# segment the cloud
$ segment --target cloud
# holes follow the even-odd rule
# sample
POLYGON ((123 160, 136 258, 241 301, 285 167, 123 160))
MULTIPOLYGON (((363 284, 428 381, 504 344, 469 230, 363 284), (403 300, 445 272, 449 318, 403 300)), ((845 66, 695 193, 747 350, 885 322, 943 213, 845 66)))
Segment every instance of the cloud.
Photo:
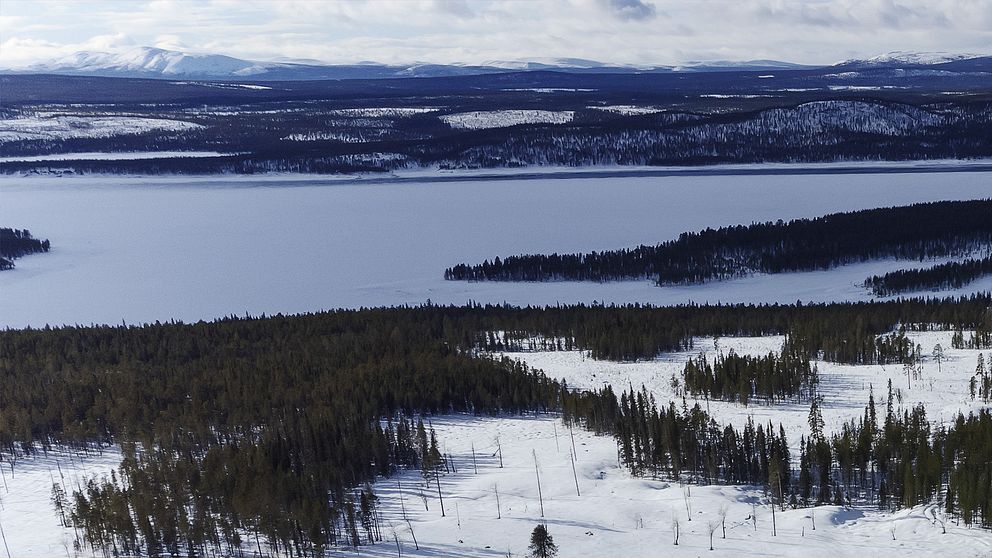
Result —
POLYGON ((653 18, 656 14, 656 9, 655 5, 649 2, 646 3, 641 0, 602 0, 613 12, 615 16, 623 20, 644 20, 653 18))
POLYGON ((59 57, 80 50, 116 50, 141 45, 198 52, 212 52, 253 60, 308 59, 344 64, 365 60, 388 62, 479 63, 491 60, 582 58, 611 63, 647 65, 678 64, 688 60, 765 58, 820 64, 892 51, 987 52, 992 44, 992 2, 977 0, 549 0, 534 3, 515 0, 365 0, 330 2, 307 0, 110 0, 26 2, 2 0, 5 4, 0 21, 0 68, 59 57))

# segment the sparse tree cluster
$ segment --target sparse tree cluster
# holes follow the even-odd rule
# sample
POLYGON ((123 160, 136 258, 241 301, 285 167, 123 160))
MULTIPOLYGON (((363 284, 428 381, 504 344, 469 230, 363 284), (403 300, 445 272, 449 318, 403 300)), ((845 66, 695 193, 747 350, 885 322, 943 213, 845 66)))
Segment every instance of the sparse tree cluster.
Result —
POLYGON ((794 398, 801 400, 808 398, 814 393, 818 379, 816 365, 811 365, 809 357, 787 349, 779 354, 771 353, 763 357, 741 356, 732 350, 728 353, 719 355, 711 362, 702 355, 687 362, 683 371, 683 381, 686 388, 692 395, 703 395, 708 398, 741 402, 746 405, 755 399, 771 402, 794 398))

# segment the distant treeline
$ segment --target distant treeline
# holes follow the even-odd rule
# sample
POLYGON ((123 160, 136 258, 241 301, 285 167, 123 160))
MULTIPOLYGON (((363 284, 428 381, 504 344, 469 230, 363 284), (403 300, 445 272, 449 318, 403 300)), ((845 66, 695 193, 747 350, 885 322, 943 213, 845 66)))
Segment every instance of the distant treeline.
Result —
POLYGON ((992 199, 968 201, 945 201, 833 214, 818 218, 737 225, 680 234, 679 238, 658 245, 583 254, 544 254, 511 256, 475 265, 459 264, 444 271, 447 280, 529 281, 605 281, 652 278, 660 285, 695 284, 738 277, 754 273, 777 273, 826 269, 840 265, 884 258, 921 259, 962 254, 992 245, 992 199))
POLYGON ((922 291, 934 291, 960 288, 978 279, 992 274, 992 257, 986 257, 981 259, 969 259, 959 262, 950 262, 920 269, 899 270, 869 277, 865 282, 865 287, 869 289, 877 296, 890 296, 907 292, 922 291))
MULTIPOLYGON (((537 308, 482 306, 344 310, 287 317, 233 318, 207 323, 0 330, 0 458, 6 461, 57 447, 83 449, 119 443, 125 456, 117 476, 78 487, 53 486, 53 502, 77 531, 81 544, 125 554, 209 555, 246 547, 281 555, 320 556, 333 546, 366 544, 382 541, 381 516, 370 482, 403 469, 419 469, 425 482, 435 482, 450 465, 429 425, 430 415, 457 412, 479 414, 561 412, 566 421, 617 437, 622 459, 637 472, 684 477, 695 482, 742 482, 779 485, 790 495, 785 436, 771 427, 751 433, 717 425, 699 409, 659 410, 648 396, 633 394, 618 399, 611 390, 578 392, 510 359, 492 359, 479 352, 495 342, 508 350, 525 338, 544 337, 614 358, 649 357, 669 347, 689 347, 694 336, 788 334, 797 351, 850 362, 881 362, 907 350, 899 334, 879 336, 897 326, 955 329, 961 343, 992 343, 992 296, 978 295, 967 298, 800 306, 686 306, 673 308, 580 306, 537 308), (979 330, 967 340, 962 329, 979 330)), ((942 461, 942 484, 957 495, 959 468, 973 466, 977 474, 991 463, 989 449, 977 445, 974 452, 942 461)), ((934 442, 916 436, 912 450, 934 442)), ((901 480, 885 478, 890 495, 901 480)), ((964 504, 949 509, 966 517, 964 504)), ((983 510, 971 520, 989 522, 983 510)), ((908 453, 900 468, 919 457, 908 453)))
POLYGON ((37 239, 32 236, 29 230, 24 230, 0 227, 0 270, 14 269, 14 259, 33 253, 46 252, 50 251, 50 243, 48 239, 43 240, 37 239))

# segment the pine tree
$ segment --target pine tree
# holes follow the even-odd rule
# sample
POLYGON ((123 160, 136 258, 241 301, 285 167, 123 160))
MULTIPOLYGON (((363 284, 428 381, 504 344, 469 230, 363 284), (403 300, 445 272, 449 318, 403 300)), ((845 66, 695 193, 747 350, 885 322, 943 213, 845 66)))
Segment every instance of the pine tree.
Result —
POLYGON ((531 558, 552 558, 557 555, 558 549, 553 540, 553 538, 544 524, 538 524, 531 533, 529 549, 531 558))

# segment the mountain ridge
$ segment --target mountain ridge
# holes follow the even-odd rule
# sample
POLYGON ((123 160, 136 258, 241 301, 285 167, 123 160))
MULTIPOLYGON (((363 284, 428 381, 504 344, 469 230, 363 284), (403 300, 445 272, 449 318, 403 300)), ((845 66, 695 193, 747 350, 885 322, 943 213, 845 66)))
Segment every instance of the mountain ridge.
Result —
POLYGON ((366 61, 349 64, 324 64, 317 61, 253 61, 220 54, 186 52, 145 46, 113 52, 97 51, 81 51, 48 61, 17 69, 0 69, 2 74, 44 74, 167 79, 240 80, 246 79, 279 81, 298 80, 372 79, 459 76, 511 72, 556 71, 574 73, 647 73, 808 70, 834 67, 868 69, 911 66, 928 67, 986 61, 992 57, 974 54, 931 53, 896 51, 864 59, 850 59, 831 65, 808 65, 765 59, 737 61, 729 60, 693 61, 677 65, 648 65, 614 64, 579 58, 539 58, 523 60, 491 60, 476 64, 442 64, 422 62, 407 64, 388 64, 366 61))

